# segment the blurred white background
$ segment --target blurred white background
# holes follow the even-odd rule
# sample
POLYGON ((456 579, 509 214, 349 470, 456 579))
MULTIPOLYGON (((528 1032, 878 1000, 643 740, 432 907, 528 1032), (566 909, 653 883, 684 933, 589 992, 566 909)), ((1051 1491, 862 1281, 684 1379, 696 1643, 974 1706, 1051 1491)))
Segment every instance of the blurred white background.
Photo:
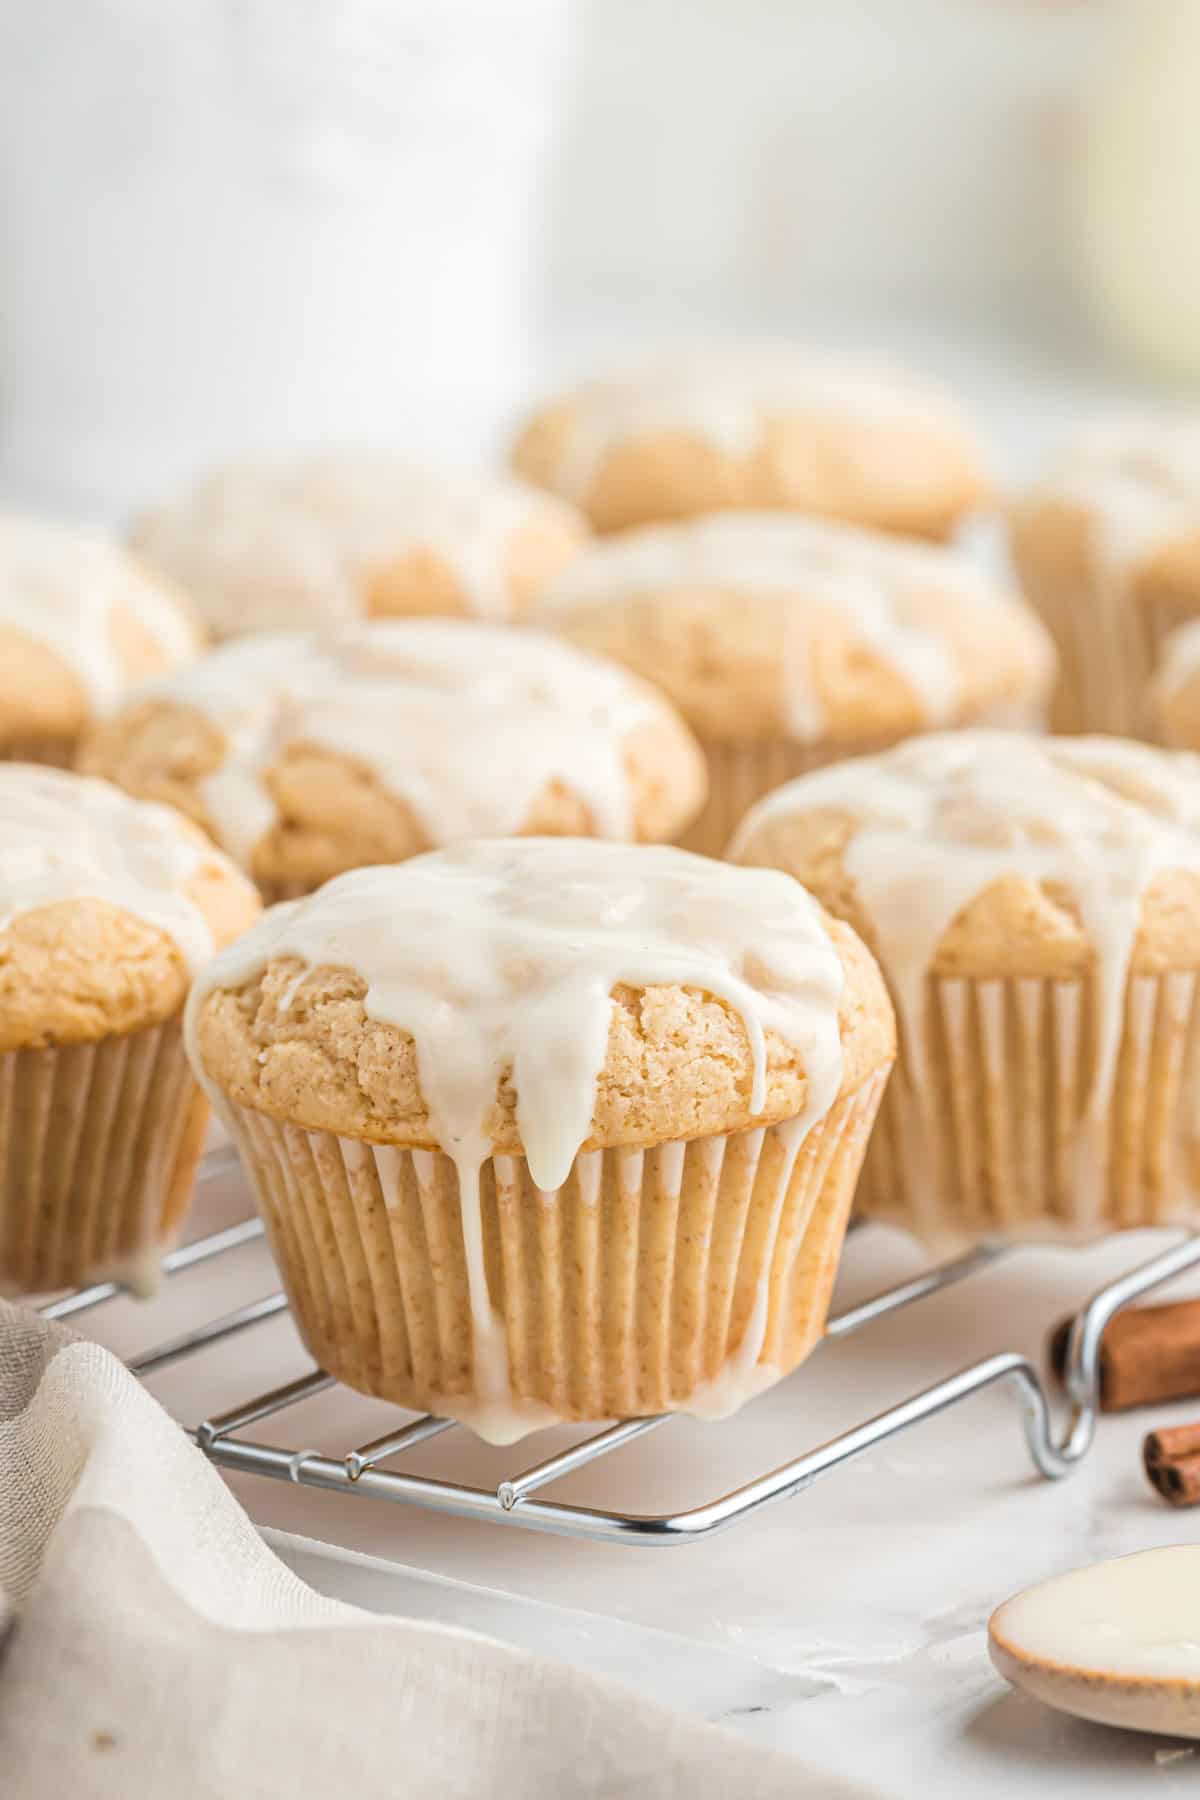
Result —
POLYGON ((1091 4, 1004 4, 1002 0, 836 0, 601 0, 586 10, 576 65, 576 91, 553 200, 549 285, 554 306, 574 312, 600 300, 687 317, 693 310, 787 317, 796 311, 936 310, 988 320, 1061 320, 1071 280, 1064 216, 1071 117, 1112 8, 1091 4))
POLYGON ((0 0, 0 477, 11 494, 121 512, 218 454, 321 442, 396 442, 468 459, 486 450, 532 384, 604 350, 751 328, 860 340, 909 353, 989 399, 1018 367, 1053 411, 1064 382, 1123 381, 1131 350, 1161 370, 1199 366, 1200 4, 1193 0, 555 0, 210 0, 195 8, 150 0, 0 0))

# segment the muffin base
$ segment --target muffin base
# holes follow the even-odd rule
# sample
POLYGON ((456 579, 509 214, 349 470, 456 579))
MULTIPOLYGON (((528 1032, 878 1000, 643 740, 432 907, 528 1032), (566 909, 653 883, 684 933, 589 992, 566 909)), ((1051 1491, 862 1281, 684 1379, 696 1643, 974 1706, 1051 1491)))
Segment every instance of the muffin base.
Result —
POLYGON ((119 1279, 137 1292, 148 1295, 157 1286, 159 1253, 170 1244, 182 1221, 203 1142, 209 1107, 191 1077, 178 1018, 150 1030, 88 1044, 23 1050, 0 1055, 0 1286, 11 1292, 45 1292, 98 1279, 119 1279))
POLYGON ((1047 980, 934 980, 929 983, 924 1058, 927 1081, 914 1083, 910 1058, 902 1051, 865 1163, 858 1199, 859 1212, 907 1228, 940 1254, 989 1238, 1086 1242, 1118 1229, 1196 1222, 1200 1214, 1200 1019, 1195 972, 1132 977, 1127 992, 1122 1044, 1105 1114, 1088 1112, 1095 1047, 1090 983, 1047 980), (924 1104, 917 1088, 928 1085, 924 1104))
POLYGON ((247 1165, 301 1335, 318 1363, 349 1386, 411 1408, 458 1418, 492 1441, 510 1441, 543 1424, 680 1410, 714 1417, 730 1411, 801 1362, 821 1335, 854 1188, 887 1070, 841 1100, 801 1143, 795 1122, 690 1141, 581 1153, 560 1190, 537 1189, 522 1158, 496 1155, 483 1167, 478 1215, 462 1204, 454 1163, 440 1151, 371 1144, 300 1127, 230 1106, 227 1119, 247 1165))

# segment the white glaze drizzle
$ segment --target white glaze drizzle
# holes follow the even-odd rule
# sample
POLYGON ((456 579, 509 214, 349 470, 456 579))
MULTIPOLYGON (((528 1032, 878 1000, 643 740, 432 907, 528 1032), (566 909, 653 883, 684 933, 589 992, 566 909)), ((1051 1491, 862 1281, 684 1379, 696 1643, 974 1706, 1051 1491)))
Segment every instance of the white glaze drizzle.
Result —
POLYGON ((389 867, 355 870, 300 901, 277 906, 210 964, 192 990, 184 1029, 193 1066, 220 1108, 222 1096, 200 1063, 196 1040, 198 1014, 215 988, 238 989, 278 958, 296 957, 306 970, 332 966, 353 969, 366 982, 365 1012, 413 1037, 422 1091, 438 1141, 457 1169, 475 1342, 477 1404, 472 1421, 489 1437, 504 1433, 511 1404, 503 1330, 492 1309, 484 1272, 479 1172, 491 1151, 488 1130, 501 1077, 509 1072, 517 1095, 516 1124, 534 1183, 548 1191, 561 1187, 590 1131, 608 1043, 611 992, 619 985, 677 984, 716 996, 740 1014, 754 1058, 749 1110, 758 1114, 766 1102, 766 1034, 771 1031, 795 1048, 807 1076, 806 1106, 788 1141, 795 1151, 838 1096, 842 1064, 838 1010, 844 974, 816 903, 791 878, 774 871, 738 869, 667 847, 606 846, 587 840, 479 841, 389 867))
POLYGON ((168 807, 134 800, 109 783, 39 766, 0 762, 0 935, 21 914, 64 901, 91 899, 108 903, 160 928, 172 938, 194 974, 213 951, 213 935, 204 914, 186 892, 188 884, 215 855, 168 807))
POLYGON ((1095 1181, 1121 1042, 1126 988, 1145 895, 1158 873, 1200 867, 1200 758, 1112 738, 1041 739, 1007 732, 969 731, 914 738, 887 753, 821 769, 786 785, 752 809, 730 845, 731 858, 755 862, 757 833, 789 816, 831 809, 855 821, 843 853, 845 869, 868 919, 900 1019, 910 1076, 925 1105, 933 1104, 925 1028, 928 979, 941 939, 966 906, 1006 875, 1050 886, 1071 895, 1095 955, 1096 1051, 1075 1173, 1081 1186, 1095 1181))
POLYGON ((189 492, 145 516, 136 527, 135 542, 190 593, 218 635, 348 622, 366 613, 366 580, 385 566, 417 550, 431 551, 449 567, 475 615, 503 619, 513 610, 505 558, 514 532, 540 519, 574 519, 560 503, 515 477, 432 471, 390 454, 362 454, 285 463, 238 463, 214 471, 189 492))
MULTIPOLYGON (((784 661, 791 732, 803 742, 821 738, 826 720, 813 682, 810 651, 817 624, 809 608, 813 603, 839 612, 873 651, 913 689, 928 725, 948 724, 959 714, 963 702, 961 675, 944 633, 927 604, 930 597, 948 597, 961 606, 1000 609, 1016 603, 967 558, 941 547, 918 545, 867 530, 787 513, 745 511, 635 529, 592 543, 553 583, 542 603, 546 614, 621 604, 648 593, 719 588, 738 594, 785 594, 790 600, 784 661)), ((1049 679, 1050 653, 1046 646, 1046 675, 1049 679)))
POLYGON ((171 678, 140 689, 203 712, 227 738, 226 757, 200 788, 217 840, 247 868, 256 845, 277 815, 263 777, 293 744, 315 745, 364 762, 387 790, 410 804, 431 843, 519 832, 545 787, 557 779, 586 801, 596 835, 622 839, 633 835, 632 792, 622 753, 629 734, 665 704, 622 669, 542 634, 473 621, 419 619, 363 622, 334 633, 269 633, 231 642, 171 678))
POLYGON ((1083 506, 1089 513, 1092 555, 1098 577, 1121 598, 1143 564, 1168 542, 1200 531, 1200 418, 1133 418, 1095 427, 1067 448, 1033 491, 1033 499, 1062 500, 1083 506))
POLYGON ((199 652, 199 641, 190 620, 160 583, 117 545, 99 533, 25 516, 0 515, 0 627, 9 627, 49 647, 76 675, 96 717, 113 711, 131 686, 114 633, 114 616, 126 612, 156 646, 166 669, 186 663, 199 652))
POLYGON ((1116 1682, 1125 1679, 1187 1681, 1200 1685, 1200 1546, 1174 1544, 1059 1574, 1021 1593, 998 1610, 991 1624, 992 1637, 1023 1658, 1042 1665, 1116 1682))
POLYGON ((785 346, 760 345, 673 354, 587 382, 569 396, 570 414, 560 461, 554 472, 554 488, 578 502, 585 498, 601 466, 613 450, 636 439, 664 432, 681 432, 701 438, 734 458, 752 455, 766 420, 789 415, 842 418, 872 425, 889 422, 934 425, 967 444, 969 429, 946 392, 903 371, 864 360, 828 360, 785 346))

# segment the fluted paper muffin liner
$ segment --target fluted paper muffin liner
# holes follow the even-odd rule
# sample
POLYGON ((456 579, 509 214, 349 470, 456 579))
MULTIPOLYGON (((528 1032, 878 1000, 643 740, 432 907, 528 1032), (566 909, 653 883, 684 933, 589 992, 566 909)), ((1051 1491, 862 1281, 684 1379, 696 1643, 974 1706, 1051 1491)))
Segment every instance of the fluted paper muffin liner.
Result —
POLYGON ((1194 1221, 1200 1190, 1200 1037, 1195 972, 1132 976, 1127 989, 1122 1040, 1110 1095, 1102 1110, 1092 1105, 1096 1000, 1090 983, 1035 978, 1008 980, 936 979, 929 982, 924 1051, 928 1091, 922 1104, 906 1047, 885 1096, 859 1188, 859 1210, 911 1229, 936 1251, 950 1251, 989 1237, 1081 1243, 1119 1229, 1194 1221))
POLYGON ((1142 622, 1124 594, 1107 596, 1090 584, 1075 586, 1035 582, 1026 590, 1055 641, 1059 662, 1058 680, 1051 713, 1053 730, 1063 733, 1099 732, 1138 736, 1144 729, 1145 690, 1150 671, 1150 652, 1142 622))
POLYGON ((802 775, 833 762, 889 748, 897 741, 893 736, 849 747, 778 739, 741 743, 700 739, 708 767, 709 793, 705 807, 678 841, 684 848, 715 857, 723 857, 736 829, 750 808, 769 792, 802 775))
POLYGON ((1151 735, 1147 688, 1158 662, 1164 640, 1177 626, 1198 615, 1196 607, 1184 604, 1143 603, 1127 591, 1124 583, 1096 581, 1073 585, 1040 580, 1026 572, 1026 593, 1053 637, 1059 658, 1058 680, 1051 711, 1052 728, 1059 733, 1103 733, 1136 737, 1151 735))
POLYGON ((209 1112, 187 1063, 177 1017, 156 1028, 86 1044, 0 1053, 0 1285, 13 1292, 43 1292, 98 1279, 118 1278, 141 1293, 156 1286, 159 1255, 182 1224, 209 1112))
POLYGON ((838 1104, 802 1141, 794 1123, 652 1147, 581 1152, 561 1189, 538 1190, 522 1157, 496 1155, 483 1167, 480 1219, 465 1221, 454 1165, 444 1153, 378 1145, 299 1127, 235 1106, 228 1120, 249 1170, 299 1329, 316 1361, 349 1385, 408 1407, 456 1416, 494 1440, 517 1436, 539 1424, 681 1410, 716 1416, 730 1410, 797 1365, 821 1336, 853 1191, 886 1076, 884 1070, 838 1104), (497 1371, 505 1392, 496 1405, 497 1371))
MULTIPOLYGON (((678 841, 683 848, 716 857, 724 857, 736 830, 751 807, 773 790, 809 772, 838 762, 887 751, 903 739, 895 733, 849 744, 805 743, 782 739, 742 743, 700 739, 709 775, 709 792, 705 807, 678 841)), ((975 725, 1040 730, 1045 726, 1045 702, 1039 700, 999 704, 974 718, 975 725)))

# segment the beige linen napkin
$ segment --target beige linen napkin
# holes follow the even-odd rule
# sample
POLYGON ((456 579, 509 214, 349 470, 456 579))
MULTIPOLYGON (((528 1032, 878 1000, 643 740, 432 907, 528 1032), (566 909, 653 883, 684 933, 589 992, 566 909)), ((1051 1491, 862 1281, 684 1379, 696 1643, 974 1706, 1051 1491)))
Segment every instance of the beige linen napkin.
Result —
POLYGON ((857 1789, 638 1698, 633 1692, 467 1633, 363 1613, 309 1590, 268 1550, 216 1472, 119 1361, 105 1350, 7 1303, 0 1307, 0 1792, 26 1800, 257 1800, 261 1797, 421 1797, 642 1796, 700 1800, 728 1796, 851 1796, 857 1789))

